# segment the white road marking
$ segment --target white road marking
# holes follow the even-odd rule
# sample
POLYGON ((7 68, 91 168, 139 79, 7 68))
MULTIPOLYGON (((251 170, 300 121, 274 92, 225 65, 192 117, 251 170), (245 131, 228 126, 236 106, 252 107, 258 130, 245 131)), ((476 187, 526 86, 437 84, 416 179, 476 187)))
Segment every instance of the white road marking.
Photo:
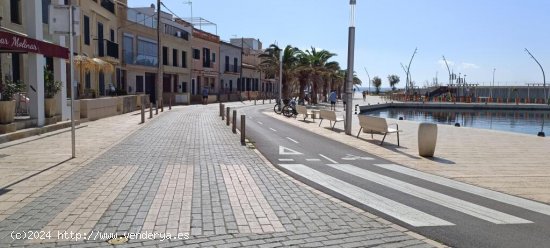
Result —
POLYGON ((337 164, 337 162, 336 161, 329 158, 328 157, 321 154, 319 154, 320 156, 331 162, 335 164, 337 164))
POLYGON ((530 221, 520 218, 488 208, 469 202, 440 193, 405 182, 351 165, 347 164, 327 164, 331 167, 376 183, 396 190, 440 205, 496 224, 518 224, 533 223, 530 221))
POLYGON ((276 132, 278 131, 272 128, 269 129, 275 132, 276 132))
POLYGON ((353 200, 393 217, 411 225, 416 227, 425 226, 444 226, 455 225, 452 223, 444 220, 392 200, 376 194, 325 174, 301 164, 279 164, 284 168, 293 172, 324 187, 350 198, 353 200))
POLYGON ((258 121, 258 124, 263 125, 263 123, 258 121))
POLYGON ((289 137, 286 137, 286 138, 295 143, 299 143, 299 142, 289 137))
POLYGON ((299 152, 283 146, 279 146, 279 155, 300 155, 303 154, 299 152))
POLYGON ((550 216, 550 206, 545 204, 498 192, 490 190, 464 183, 438 176, 429 174, 394 164, 375 164, 376 166, 404 174, 410 176, 418 178, 434 183, 446 186, 455 189, 484 197, 490 199, 508 204, 550 216))
POLYGON ((290 162, 294 161, 294 159, 290 159, 282 158, 284 159, 279 159, 279 161, 284 162, 290 162))
POLYGON ((363 157, 350 154, 347 154, 347 156, 341 159, 344 160, 374 160, 374 158, 368 157, 363 157))
POLYGON ((312 159, 306 159, 306 161, 322 161, 319 159, 314 158, 312 159))

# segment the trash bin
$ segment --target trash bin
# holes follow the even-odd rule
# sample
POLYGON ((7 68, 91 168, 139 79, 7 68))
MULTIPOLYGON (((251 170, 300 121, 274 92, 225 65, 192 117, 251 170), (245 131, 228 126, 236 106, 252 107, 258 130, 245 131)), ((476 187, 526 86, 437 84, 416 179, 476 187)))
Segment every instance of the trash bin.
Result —
POLYGON ((418 131, 418 145, 419 155, 423 157, 433 157, 436 145, 437 137, 437 124, 431 123, 420 123, 418 131))

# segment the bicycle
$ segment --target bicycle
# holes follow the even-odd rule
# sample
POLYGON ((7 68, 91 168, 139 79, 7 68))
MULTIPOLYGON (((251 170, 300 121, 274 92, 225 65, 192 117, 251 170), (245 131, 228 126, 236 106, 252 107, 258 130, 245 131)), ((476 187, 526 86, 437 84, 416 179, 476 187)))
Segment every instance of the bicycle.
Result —
POLYGON ((296 101, 295 99, 291 99, 288 105, 284 106, 284 107, 282 110, 283 115, 290 118, 291 117, 295 117, 299 114, 298 113, 296 110, 296 101))
POLYGON ((274 111, 276 114, 280 114, 282 113, 282 109, 285 107, 281 106, 281 100, 279 99, 277 99, 277 101, 274 107, 274 111))

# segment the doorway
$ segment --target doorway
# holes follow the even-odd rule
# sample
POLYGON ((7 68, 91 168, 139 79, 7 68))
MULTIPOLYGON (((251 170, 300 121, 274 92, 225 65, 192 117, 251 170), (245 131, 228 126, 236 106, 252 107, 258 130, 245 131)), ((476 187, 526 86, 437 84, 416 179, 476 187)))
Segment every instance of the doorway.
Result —
POLYGON ((145 93, 148 94, 149 94, 151 103, 156 103, 156 74, 154 73, 145 73, 145 93))

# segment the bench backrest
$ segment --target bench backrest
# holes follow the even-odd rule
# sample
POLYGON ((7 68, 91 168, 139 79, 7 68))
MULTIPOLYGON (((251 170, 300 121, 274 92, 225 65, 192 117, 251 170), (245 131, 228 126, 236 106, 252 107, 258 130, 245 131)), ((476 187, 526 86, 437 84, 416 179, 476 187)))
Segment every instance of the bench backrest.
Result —
POLYGON ((363 115, 358 115, 360 125, 365 133, 376 132, 383 132, 381 133, 387 132, 388 128, 388 126, 385 118, 363 115))
POLYGON ((324 110, 321 109, 320 112, 320 117, 321 119, 325 119, 329 120, 336 121, 336 113, 334 111, 324 110))
POLYGON ((296 108, 297 113, 300 114, 307 115, 307 109, 306 107, 301 105, 297 105, 296 108))

